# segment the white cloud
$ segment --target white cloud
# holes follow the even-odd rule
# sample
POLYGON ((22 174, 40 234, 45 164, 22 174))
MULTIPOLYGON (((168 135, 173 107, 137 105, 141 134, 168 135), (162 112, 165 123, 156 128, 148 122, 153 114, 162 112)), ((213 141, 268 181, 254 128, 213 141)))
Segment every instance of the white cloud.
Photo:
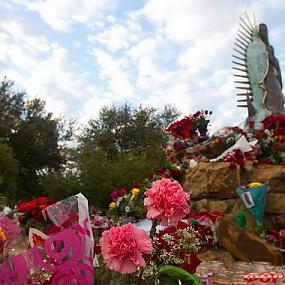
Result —
POLYGON ((49 43, 45 36, 37 36, 33 35, 31 31, 27 28, 21 20, 9 20, 1 23, 0 24, 0 28, 8 34, 17 42, 24 45, 32 53, 41 52, 45 52, 49 51, 50 47, 49 48, 49 43))
POLYGON ((96 94, 89 99, 85 101, 82 110, 80 118, 80 122, 83 124, 87 123, 91 118, 96 118, 99 114, 100 109, 105 106, 109 106, 115 103, 116 99, 113 94, 96 94))
POLYGON ((27 93, 40 96, 48 102, 48 106, 53 111, 69 116, 78 116, 81 122, 86 122, 90 116, 97 115, 100 108, 104 105, 114 103, 119 104, 125 100, 133 104, 141 103, 158 107, 168 103, 173 103, 185 114, 204 108, 213 110, 213 129, 241 121, 246 115, 246 110, 236 109, 236 99, 232 73, 230 69, 231 54, 235 35, 238 29, 239 16, 245 11, 255 11, 257 20, 268 23, 270 36, 281 65, 285 65, 284 40, 285 26, 283 22, 284 2, 277 0, 239 0, 216 1, 208 0, 149 0, 141 2, 144 7, 125 9, 125 3, 120 9, 119 0, 7 0, 12 6, 0 12, 0 58, 8 67, 3 73, 11 76, 27 89, 27 93), (35 20, 44 20, 55 32, 39 21, 39 26, 44 28, 40 35, 32 31, 31 27, 35 20), (18 14, 10 9, 13 5, 17 8, 18 14), (69 33, 57 33, 67 29, 69 33), (39 13, 41 19, 36 14, 26 9, 39 13), (35 17, 32 22, 27 16, 35 17), (23 13, 19 14, 19 9, 23 9, 23 13))
POLYGON ((11 38, 11 37, 4 33, 0 32, 0 39, 1 43, 0 48, 0 57, 1 61, 6 61, 9 59, 12 64, 16 67, 23 70, 29 70, 34 67, 37 63, 37 56, 28 49, 16 43, 14 39, 11 38))
POLYGON ((107 29, 99 33, 88 35, 88 41, 93 44, 101 43, 101 44, 105 45, 106 49, 112 52, 116 51, 116 50, 124 48, 125 49, 129 48, 131 44, 137 42, 140 37, 139 33, 141 32, 141 27, 137 24, 129 20, 122 24, 118 24, 116 23, 112 25, 107 29))
POLYGON ((75 23, 80 23, 85 24, 87 23, 104 11, 112 9, 116 6, 116 0, 63 0, 65 1, 51 0, 44 1, 40 0, 30 0, 26 2, 26 6, 30 9, 38 12, 42 17, 46 23, 56 30, 63 31, 67 29, 75 23))
POLYGON ((134 97, 135 93, 133 87, 129 81, 127 74, 121 67, 119 61, 115 59, 108 53, 102 50, 94 49, 92 52, 101 68, 100 73, 101 78, 107 80, 110 91, 121 99, 125 99, 134 97))

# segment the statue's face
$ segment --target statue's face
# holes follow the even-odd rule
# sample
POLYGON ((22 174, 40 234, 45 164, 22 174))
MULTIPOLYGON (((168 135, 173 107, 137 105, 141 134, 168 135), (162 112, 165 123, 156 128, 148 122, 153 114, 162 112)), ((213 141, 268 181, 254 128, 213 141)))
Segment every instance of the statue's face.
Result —
POLYGON ((266 25, 262 23, 262 24, 259 25, 258 28, 259 35, 261 39, 262 39, 265 44, 268 44, 268 32, 267 27, 266 25))
POLYGON ((267 34, 267 26, 266 25, 262 23, 262 24, 259 25, 259 33, 262 34, 267 34))

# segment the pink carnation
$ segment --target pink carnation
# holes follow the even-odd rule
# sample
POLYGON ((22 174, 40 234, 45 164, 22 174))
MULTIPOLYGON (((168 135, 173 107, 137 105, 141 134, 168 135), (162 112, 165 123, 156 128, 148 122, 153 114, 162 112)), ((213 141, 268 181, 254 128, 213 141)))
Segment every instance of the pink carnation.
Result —
POLYGON ((121 273, 132 273, 136 271, 140 267, 144 267, 146 264, 144 259, 142 256, 143 253, 147 254, 151 253, 153 249, 151 241, 146 232, 138 228, 134 225, 129 223, 120 227, 113 227, 109 230, 103 232, 102 237, 100 240, 101 249, 103 258, 107 261, 107 267, 112 270, 117 271, 121 273))
POLYGON ((152 188, 147 190, 144 194, 148 197, 144 199, 144 204, 147 208, 147 219, 157 219, 161 220, 162 225, 174 224, 175 225, 184 217, 190 212, 190 208, 188 204, 189 198, 190 200, 190 195, 184 191, 181 185, 177 181, 173 181, 167 178, 163 178, 160 180, 154 181, 152 184, 152 188))

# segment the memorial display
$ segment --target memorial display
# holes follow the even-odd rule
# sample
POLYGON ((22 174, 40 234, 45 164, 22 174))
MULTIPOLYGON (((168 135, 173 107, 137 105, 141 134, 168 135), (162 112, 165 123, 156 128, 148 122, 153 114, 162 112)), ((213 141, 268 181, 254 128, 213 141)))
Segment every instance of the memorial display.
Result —
POLYGON ((226 127, 211 135, 208 130, 212 113, 210 110, 200 110, 170 124, 166 129, 169 140, 164 150, 168 161, 164 168, 138 182, 133 182, 133 187, 128 189, 124 187, 110 189, 108 208, 99 213, 90 213, 87 200, 81 193, 59 201, 54 201, 44 197, 37 197, 28 201, 19 201, 14 210, 6 207, 0 213, 0 285, 80 285, 121 285, 230 284, 261 284, 266 283, 283 284, 285 271, 285 115, 280 66, 269 40, 267 26, 253 21, 246 15, 241 21, 235 45, 234 66, 237 89, 243 91, 238 94, 238 107, 247 107, 248 113, 244 127, 226 127))

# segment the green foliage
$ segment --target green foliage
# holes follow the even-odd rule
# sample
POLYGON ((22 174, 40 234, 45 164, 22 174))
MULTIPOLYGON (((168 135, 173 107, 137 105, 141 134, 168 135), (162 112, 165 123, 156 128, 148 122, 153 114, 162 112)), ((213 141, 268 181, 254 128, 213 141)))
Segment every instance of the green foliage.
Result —
MULTIPOLYGON (((12 193, 16 198, 21 199, 30 198, 34 196, 38 196, 42 194, 42 188, 40 182, 41 176, 49 173, 53 173, 60 170, 65 160, 63 149, 60 145, 60 140, 62 131, 59 119, 53 118, 51 113, 46 113, 45 108, 45 102, 38 99, 26 100, 24 92, 20 92, 14 91, 14 86, 13 82, 5 80, 0 83, 0 139, 12 148, 14 156, 18 163, 19 172, 18 179, 15 180, 17 191, 12 193)), ((4 192, 11 193, 10 187, 3 190, 4 192)))
POLYGON ((115 201, 116 205, 114 208, 110 208, 107 212, 106 214, 109 218, 113 219, 113 221, 120 224, 122 218, 123 219, 129 217, 131 217, 135 219, 144 219, 146 215, 146 209, 144 206, 144 197, 145 199, 144 193, 147 189, 151 187, 151 182, 153 181, 149 179, 145 179, 141 184, 139 188, 139 193, 135 195, 132 192, 132 190, 124 196, 119 198, 115 201))
POLYGON ((3 140, 8 140, 10 136, 17 128, 23 114, 24 110, 24 100, 25 92, 13 92, 12 87, 13 89, 13 82, 5 79, 0 84, 0 138, 5 139, 3 140))
POLYGON ((167 140, 167 137, 164 131, 165 126, 172 120, 179 115, 175 108, 166 106, 164 110, 160 112, 153 108, 146 108, 140 107, 136 109, 132 109, 129 105, 126 104, 120 107, 115 106, 102 108, 98 119, 90 120, 84 134, 81 139, 84 142, 90 142, 98 149, 102 150, 107 153, 108 157, 112 159, 118 154, 132 150, 138 151, 157 146, 164 146, 167 140))
POLYGON ((4 143, 0 143, 0 187, 1 193, 2 193, 7 197, 9 197, 8 201, 12 201, 15 200, 16 193, 17 189, 17 183, 19 171, 18 166, 18 162, 15 160, 12 148, 8 146, 8 145, 4 143))
POLYGON ((98 119, 90 120, 88 125, 80 139, 81 145, 78 151, 77 161, 80 174, 80 178, 83 193, 98 207, 107 207, 110 201, 109 194, 114 188, 126 187, 130 190, 134 181, 142 181, 146 178, 148 174, 153 173, 165 165, 166 159, 163 149, 167 140, 167 138, 164 128, 169 122, 178 116, 177 111, 172 107, 167 106, 161 113, 152 108, 146 108, 140 107, 134 110, 127 104, 120 107, 115 106, 102 108, 98 119))
POLYGON ((164 155, 159 148, 146 149, 146 150, 138 152, 135 150, 130 150, 129 152, 118 154, 114 160, 109 159, 106 152, 94 148, 89 144, 84 144, 80 149, 78 155, 78 166, 80 170, 80 181, 82 185, 82 193, 87 196, 96 207, 101 208, 107 207, 110 202, 109 193, 114 189, 125 187, 130 190, 134 181, 143 181, 148 174, 155 171, 163 166, 165 159, 164 155))
POLYGON ((0 140, 6 146, 1 146, 0 151, 6 154, 1 157, 0 174, 0 193, 11 194, 14 200, 26 199, 41 195, 47 195, 52 198, 60 199, 82 191, 98 208, 109 205, 109 194, 113 188, 125 187, 131 189, 133 181, 143 181, 148 174, 155 172, 165 164, 166 160, 163 149, 168 137, 163 129, 179 115, 175 108, 167 106, 159 112, 153 108, 132 108, 126 104, 120 107, 103 107, 97 119, 90 120, 83 133, 79 138, 79 147, 72 150, 65 145, 66 140, 71 140, 74 136, 74 122, 66 122, 45 111, 45 102, 39 99, 27 100, 25 92, 15 91, 13 82, 4 79, 0 84, 0 140), (1 173, 10 173, 8 176, 1 173), (3 148, 8 148, 7 153, 3 148))
POLYGON ((66 173, 56 172, 42 177, 40 182, 43 190, 44 195, 56 200, 61 200, 70 196, 77 194, 82 190, 80 185, 79 178, 75 175, 71 173, 66 173))

